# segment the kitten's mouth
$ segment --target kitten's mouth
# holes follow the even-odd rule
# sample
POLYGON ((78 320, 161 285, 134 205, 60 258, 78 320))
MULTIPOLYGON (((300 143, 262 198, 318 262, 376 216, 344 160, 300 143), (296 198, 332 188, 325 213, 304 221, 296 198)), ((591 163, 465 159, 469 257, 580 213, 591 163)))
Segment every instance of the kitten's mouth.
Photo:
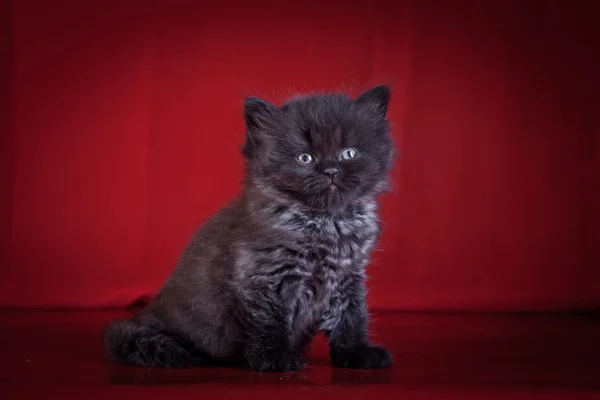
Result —
POLYGON ((340 188, 337 184, 332 182, 333 183, 331 183, 322 189, 321 188, 320 194, 323 195, 331 195, 335 193, 338 194, 340 193, 340 188))

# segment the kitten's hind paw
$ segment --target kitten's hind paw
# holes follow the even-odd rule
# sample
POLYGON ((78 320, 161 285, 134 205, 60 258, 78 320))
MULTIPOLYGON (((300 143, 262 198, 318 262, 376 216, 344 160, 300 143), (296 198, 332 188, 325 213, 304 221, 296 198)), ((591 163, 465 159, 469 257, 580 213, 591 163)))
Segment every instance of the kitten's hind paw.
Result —
POLYGON ((367 346, 351 349, 331 349, 330 353, 332 360, 333 367, 343 368, 364 369, 378 369, 387 367, 392 364, 392 357, 389 351, 383 347, 375 346, 367 346))
POLYGON ((279 355, 261 354, 254 357, 249 357, 247 360, 250 369, 257 371, 268 372, 282 372, 295 371, 304 366, 305 362, 301 357, 293 355, 279 355))

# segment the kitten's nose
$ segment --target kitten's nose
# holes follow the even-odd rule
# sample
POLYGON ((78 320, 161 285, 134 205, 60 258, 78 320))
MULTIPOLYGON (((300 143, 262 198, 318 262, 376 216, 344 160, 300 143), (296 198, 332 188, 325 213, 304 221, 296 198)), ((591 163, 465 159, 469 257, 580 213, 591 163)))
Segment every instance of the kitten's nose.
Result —
POLYGON ((333 178, 337 173, 338 175, 339 170, 336 168, 328 168, 324 170, 323 173, 333 179, 333 178))

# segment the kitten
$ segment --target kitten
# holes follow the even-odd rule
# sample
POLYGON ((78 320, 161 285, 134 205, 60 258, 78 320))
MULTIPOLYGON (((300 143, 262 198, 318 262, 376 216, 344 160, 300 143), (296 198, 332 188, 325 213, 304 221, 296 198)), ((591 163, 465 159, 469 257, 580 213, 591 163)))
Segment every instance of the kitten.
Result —
POLYGON ((173 272, 153 301, 133 319, 111 323, 105 337, 109 358, 116 363, 174 368, 222 363, 243 363, 254 371, 292 371, 304 366, 303 355, 316 331, 323 331, 329 340, 332 363, 337 367, 368 369, 387 367, 393 360, 385 348, 371 344, 368 339, 368 316, 365 298, 365 269, 379 233, 376 197, 386 189, 395 153, 386 118, 390 89, 386 86, 376 86, 353 100, 342 93, 317 94, 294 98, 279 107, 257 98, 248 98, 244 104, 246 139, 243 152, 247 163, 242 195, 202 225, 186 248, 173 272))

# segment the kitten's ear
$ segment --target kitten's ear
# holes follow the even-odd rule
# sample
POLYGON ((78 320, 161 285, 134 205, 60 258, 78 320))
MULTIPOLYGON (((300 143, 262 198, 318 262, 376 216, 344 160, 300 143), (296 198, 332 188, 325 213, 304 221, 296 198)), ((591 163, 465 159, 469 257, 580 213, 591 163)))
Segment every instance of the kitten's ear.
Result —
POLYGON ((246 126, 246 140, 243 149, 244 156, 249 159, 255 155, 256 151, 270 135, 270 131, 268 128, 273 126, 273 116, 281 110, 271 103, 255 97, 249 97, 244 102, 244 115, 246 126))
POLYGON ((244 116, 247 128, 250 130, 258 130, 266 126, 272 115, 279 110, 275 105, 261 99, 254 97, 249 97, 244 102, 244 116))
POLYGON ((390 96, 391 90, 389 86, 385 85, 380 85, 372 88, 360 95, 355 101, 357 104, 368 105, 374 108, 378 112, 381 117, 385 118, 387 112, 390 96))

